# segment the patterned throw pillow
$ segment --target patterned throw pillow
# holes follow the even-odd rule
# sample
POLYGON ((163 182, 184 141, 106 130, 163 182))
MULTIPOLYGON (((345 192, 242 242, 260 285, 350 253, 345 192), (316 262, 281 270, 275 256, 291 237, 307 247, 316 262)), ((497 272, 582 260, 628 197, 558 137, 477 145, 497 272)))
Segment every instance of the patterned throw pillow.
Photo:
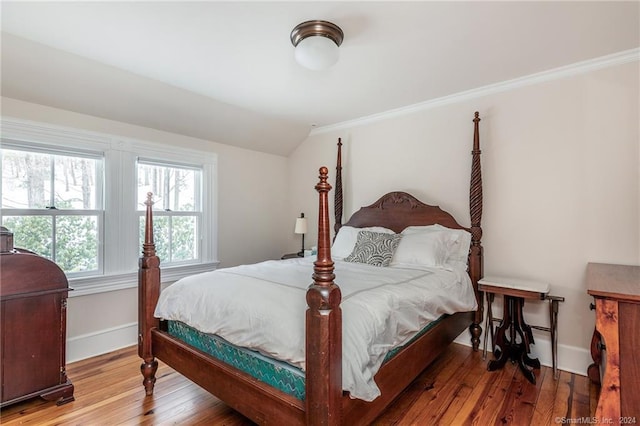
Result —
POLYGON ((375 266, 389 266, 395 251, 402 237, 402 234, 396 234, 380 233, 368 231, 359 231, 356 244, 350 255, 345 258, 343 261, 359 263, 364 263, 375 266))

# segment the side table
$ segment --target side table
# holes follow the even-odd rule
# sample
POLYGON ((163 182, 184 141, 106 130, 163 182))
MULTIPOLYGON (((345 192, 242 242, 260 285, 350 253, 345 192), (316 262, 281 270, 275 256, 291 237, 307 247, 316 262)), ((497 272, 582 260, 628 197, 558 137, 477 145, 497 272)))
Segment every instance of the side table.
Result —
POLYGON ((290 253, 282 255, 281 260, 287 259, 291 259, 300 257, 304 257, 299 254, 300 253, 290 253))
POLYGON ((552 359, 554 378, 558 378, 557 359, 557 329, 558 303, 564 301, 563 297, 549 295, 549 284, 533 281, 502 277, 486 277, 478 281, 480 291, 485 292, 488 306, 486 319, 483 355, 486 359, 487 345, 487 336, 491 335, 493 355, 497 358, 488 362, 488 370, 493 371, 503 367, 507 361, 518 362, 521 371, 531 383, 535 383, 535 377, 531 370, 540 368, 539 360, 530 358, 530 344, 534 343, 533 336, 531 329, 533 328, 551 333, 552 359), (522 310, 525 299, 534 300, 549 300, 549 309, 550 327, 528 325, 523 318, 522 310), (504 304, 502 319, 493 318, 492 303, 496 294, 502 295, 504 304), (494 331, 493 322, 500 321, 498 328, 494 331))

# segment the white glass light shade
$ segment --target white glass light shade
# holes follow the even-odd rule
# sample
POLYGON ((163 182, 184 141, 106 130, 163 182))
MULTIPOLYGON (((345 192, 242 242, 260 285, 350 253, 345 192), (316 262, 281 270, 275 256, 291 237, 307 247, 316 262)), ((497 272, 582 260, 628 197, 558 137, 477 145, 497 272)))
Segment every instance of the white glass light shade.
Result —
POLYGON ((313 70, 322 70, 327 69, 336 63, 339 58, 339 47, 334 41, 327 37, 321 36, 310 36, 300 41, 295 49, 295 58, 298 63, 304 67, 313 70))
POLYGON ((297 218, 296 220, 294 233, 297 234, 306 234, 307 232, 307 219, 305 218, 297 218))

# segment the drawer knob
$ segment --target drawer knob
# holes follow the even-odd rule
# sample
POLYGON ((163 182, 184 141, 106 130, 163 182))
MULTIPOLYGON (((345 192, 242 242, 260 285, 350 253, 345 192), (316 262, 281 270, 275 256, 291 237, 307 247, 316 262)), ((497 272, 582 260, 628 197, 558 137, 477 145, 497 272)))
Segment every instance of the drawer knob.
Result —
POLYGON ((596 305, 594 303, 590 303, 589 306, 590 310, 594 310, 596 309, 596 305))

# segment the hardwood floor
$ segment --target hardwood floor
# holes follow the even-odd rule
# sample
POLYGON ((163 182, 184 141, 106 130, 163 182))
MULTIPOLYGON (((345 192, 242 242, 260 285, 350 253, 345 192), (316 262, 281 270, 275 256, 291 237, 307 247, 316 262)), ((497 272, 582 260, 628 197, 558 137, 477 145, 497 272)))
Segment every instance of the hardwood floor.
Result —
MULTIPOLYGON (((514 366, 508 362, 504 369, 488 373, 480 352, 473 352, 469 347, 453 344, 447 351, 419 376, 409 388, 375 421, 374 425, 488 425, 492 424, 539 425, 569 423, 574 419, 586 419, 595 413, 597 389, 585 376, 562 372, 558 380, 554 380, 552 370, 544 366, 537 374, 537 385, 531 385, 514 366)), ((68 375, 75 385, 75 401, 62 406, 36 399, 5 407, 0 414, 0 422, 4 425, 24 424, 39 425, 197 425, 251 425, 251 422, 164 364, 160 362, 154 396, 145 398, 136 347, 131 347, 68 365, 68 375)))

